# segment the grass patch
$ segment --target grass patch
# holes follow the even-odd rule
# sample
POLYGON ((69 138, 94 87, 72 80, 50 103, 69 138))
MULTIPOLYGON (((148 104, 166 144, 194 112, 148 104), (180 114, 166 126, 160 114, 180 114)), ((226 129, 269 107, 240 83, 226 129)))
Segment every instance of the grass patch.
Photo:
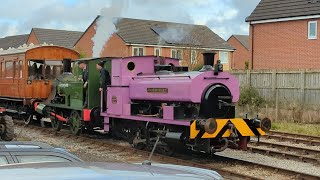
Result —
POLYGON ((278 122, 272 122, 272 130, 280 131, 284 132, 302 134, 307 135, 320 136, 320 124, 308 124, 296 123, 278 122))

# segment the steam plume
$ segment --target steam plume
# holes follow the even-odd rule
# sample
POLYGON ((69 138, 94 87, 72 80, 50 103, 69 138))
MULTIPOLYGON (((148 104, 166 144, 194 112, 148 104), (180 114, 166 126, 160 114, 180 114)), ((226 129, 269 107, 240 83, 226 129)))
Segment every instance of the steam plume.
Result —
POLYGON ((116 28, 114 24, 115 23, 114 18, 117 17, 121 17, 124 11, 127 9, 128 5, 128 0, 112 0, 111 3, 110 7, 102 8, 100 17, 97 20, 95 28, 96 32, 92 39, 93 43, 93 57, 100 57, 100 54, 103 50, 105 44, 114 32, 116 32, 116 28))

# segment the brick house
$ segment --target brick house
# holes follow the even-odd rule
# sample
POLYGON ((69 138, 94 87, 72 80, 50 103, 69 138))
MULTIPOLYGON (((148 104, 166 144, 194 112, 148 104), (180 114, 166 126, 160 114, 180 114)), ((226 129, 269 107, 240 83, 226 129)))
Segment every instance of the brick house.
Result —
POLYGON ((234 53, 233 54, 233 61, 231 65, 233 70, 234 69, 236 70, 243 69, 241 70, 248 68, 247 66, 246 68, 246 63, 249 63, 249 36, 247 35, 232 35, 227 41, 230 45, 236 49, 234 53))
POLYGON ((27 40, 29 35, 28 34, 25 34, 21 35, 9 36, 2 38, 0 38, 0 49, 7 50, 5 49, 12 48, 17 48, 21 45, 25 44, 27 40))
MULTIPOLYGON (((117 30, 109 39, 104 46, 100 56, 119 57, 135 56, 156 55, 181 59, 181 64, 187 66, 191 69, 199 68, 203 63, 201 53, 206 50, 213 50, 217 52, 216 58, 219 58, 224 64, 225 70, 228 70, 232 61, 234 48, 229 45, 226 41, 213 32, 206 26, 156 21, 125 18, 120 18, 115 25, 117 30), (171 34, 175 31, 175 35, 171 34)), ((92 38, 95 34, 96 23, 99 19, 99 15, 87 29, 75 45, 75 49, 89 57, 91 57, 93 52, 92 50, 93 44, 92 38)))
POLYGON ((262 0, 247 19, 245 20, 250 23, 250 67, 253 69, 307 69, 320 68, 320 53, 319 48, 320 46, 318 22, 320 19, 320 0, 288 0, 284 1, 262 0))
POLYGON ((83 32, 75 31, 70 31, 53 29, 33 28, 32 29, 27 39, 26 44, 28 44, 28 45, 32 43, 36 45, 45 43, 47 44, 51 44, 68 48, 73 48, 78 39, 82 36, 83 32))

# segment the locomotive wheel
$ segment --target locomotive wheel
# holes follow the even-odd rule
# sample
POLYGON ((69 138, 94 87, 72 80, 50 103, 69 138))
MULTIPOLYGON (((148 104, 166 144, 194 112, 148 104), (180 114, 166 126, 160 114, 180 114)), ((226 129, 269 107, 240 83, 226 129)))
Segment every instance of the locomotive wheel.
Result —
POLYGON ((52 116, 50 116, 51 124, 52 124, 52 128, 57 131, 60 131, 62 127, 62 122, 58 120, 57 119, 56 117, 52 116))
POLYGON ((4 125, 5 128, 1 135, 1 139, 5 141, 12 141, 14 138, 14 125, 12 117, 6 115, 0 118, 0 124, 4 125))
POLYGON ((73 110, 70 115, 70 127, 71 131, 74 135, 78 135, 80 134, 82 130, 81 119, 82 119, 78 111, 75 111, 73 110))

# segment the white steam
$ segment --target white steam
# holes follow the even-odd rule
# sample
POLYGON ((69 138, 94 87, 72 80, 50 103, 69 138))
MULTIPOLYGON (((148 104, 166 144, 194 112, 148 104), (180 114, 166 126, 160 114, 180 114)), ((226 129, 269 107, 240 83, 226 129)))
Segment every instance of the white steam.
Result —
POLYGON ((168 43, 179 44, 188 44, 192 42, 191 37, 193 29, 193 27, 188 25, 170 25, 164 28, 154 28, 159 36, 158 46, 159 44, 160 46, 163 42, 164 41, 168 43))
POLYGON ((97 20, 95 28, 96 32, 92 39, 93 43, 93 47, 92 49, 93 53, 92 57, 100 57, 100 54, 103 50, 105 44, 109 39, 114 32, 116 32, 115 21, 114 21, 116 17, 121 17, 124 11, 127 9, 128 5, 128 1, 126 0, 112 0, 111 3, 110 7, 102 8, 101 11, 100 16, 97 20))

